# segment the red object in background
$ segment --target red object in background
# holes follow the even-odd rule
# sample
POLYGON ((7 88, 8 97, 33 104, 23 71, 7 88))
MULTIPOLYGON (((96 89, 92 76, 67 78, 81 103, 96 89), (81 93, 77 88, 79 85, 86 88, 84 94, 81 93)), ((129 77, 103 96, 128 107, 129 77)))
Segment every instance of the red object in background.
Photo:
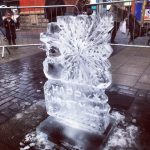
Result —
MULTIPOLYGON (((20 0, 20 6, 44 6, 45 4, 45 0, 20 0)), ((34 13, 32 14, 36 13, 34 14, 42 12, 44 9, 42 8, 23 8, 19 11, 22 13, 34 13)))
POLYGON ((64 0, 65 4, 68 5, 76 5, 76 4, 78 0, 64 0))
POLYGON ((131 12, 134 16, 135 12, 135 3, 136 2, 132 1, 131 8, 131 12))
POLYGON ((139 20, 139 21, 143 20, 144 21, 150 21, 150 0, 144 0, 146 1, 142 0, 138 0, 136 1, 132 1, 131 9, 131 13, 137 17, 142 18, 137 20, 139 20), (139 11, 138 9, 141 7, 137 8, 137 4, 140 4, 140 1, 142 3, 146 2, 146 5, 143 6, 145 7, 141 6, 142 7, 139 11), (141 15, 138 14, 142 13, 141 14, 141 15))

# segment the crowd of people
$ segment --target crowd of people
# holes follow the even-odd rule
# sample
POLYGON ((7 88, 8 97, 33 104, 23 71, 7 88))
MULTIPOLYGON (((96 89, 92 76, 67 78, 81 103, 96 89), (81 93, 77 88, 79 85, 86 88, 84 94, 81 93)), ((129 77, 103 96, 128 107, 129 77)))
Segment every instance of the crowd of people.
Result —
MULTIPOLYGON (((116 44, 115 38, 120 25, 120 22, 123 21, 125 13, 124 15, 123 12, 125 12, 121 10, 126 10, 126 6, 125 8, 123 1, 121 4, 121 2, 119 3, 113 3, 110 8, 110 10, 113 16, 114 20, 114 27, 112 31, 111 42, 111 43, 115 43, 116 44)), ((62 14, 62 16, 66 13, 66 9, 65 7, 61 7, 57 9, 57 12, 56 9, 52 8, 46 8, 46 17, 49 21, 50 22, 56 22, 57 20, 57 16, 61 16, 62 14)), ((85 5, 90 3, 90 0, 78 0, 76 1, 76 5, 77 7, 79 12, 76 12, 75 10, 75 15, 80 14, 84 14, 91 15, 93 12, 92 8, 90 7, 92 6, 87 6, 85 5)), ((65 4, 64 0, 54 0, 52 1, 46 0, 45 3, 46 6, 51 5, 65 5, 65 4)), ((116 0, 111 0, 114 1, 116 0)))
MULTIPOLYGON (((8 41, 9 45, 16 45, 16 30, 19 29, 20 24, 19 21, 19 16, 16 12, 16 14, 10 10, 7 10, 4 15, 0 25, 2 28, 2 25, 5 30, 6 31, 3 31, 1 27, 0 30, 1 28, 1 32, 3 32, 8 41)), ((112 43, 116 43, 115 40, 116 34, 119 28, 120 24, 120 23, 122 20, 122 13, 118 11, 121 10, 125 10, 125 8, 123 5, 123 3, 113 3, 110 9, 111 13, 112 12, 114 19, 114 27, 112 31, 111 41, 112 43)), ((56 22, 57 20, 57 16, 62 16, 66 14, 66 7, 59 7, 56 9, 57 8, 47 7, 45 9, 45 16, 48 20, 50 22, 56 22)), ((75 10, 73 15, 82 14, 92 15, 93 11, 90 6, 85 7, 86 5, 87 4, 91 2, 88 0, 77 0, 76 3, 77 9, 78 7, 78 12, 75 10)), ((65 4, 64 0, 55 0, 51 1, 49 0, 45 0, 45 6, 54 5, 65 5, 65 4)))
MULTIPOLYGON (((45 10, 45 14, 46 18, 50 21, 48 22, 56 22, 57 20, 57 16, 64 16, 66 13, 66 7, 58 7, 57 9, 55 8, 46 8, 45 10)), ((88 0, 77 0, 76 3, 76 5, 78 9, 78 12, 75 8, 74 13, 74 15, 82 14, 86 12, 89 15, 93 14, 92 13, 92 9, 89 8, 91 7, 85 7, 85 5, 90 3, 90 1, 88 0)), ((64 0, 52 0, 54 1, 45 0, 45 6, 54 5, 65 5, 65 4, 64 0)))
MULTIPOLYGON (((116 0, 112 0, 112 2, 114 1, 114 3, 112 3, 110 9, 109 10, 113 16, 114 22, 114 28, 112 29, 111 40, 110 42, 116 44, 118 43, 115 40, 117 32, 120 26, 120 23, 126 18, 128 13, 128 9, 125 7, 123 2, 115 2, 116 0)), ((59 7, 61 8, 57 8, 57 12, 55 8, 46 8, 45 11, 46 17, 49 21, 50 22, 56 22, 57 20, 57 16, 61 16, 65 15, 66 11, 66 7, 59 7)), ((83 14, 92 15, 93 13, 93 11, 90 5, 89 6, 85 4, 90 4, 90 0, 77 0, 76 3, 77 9, 78 7, 78 13, 76 9, 74 12, 74 15, 83 14)), ((64 0, 54 0, 52 1, 46 0, 45 3, 46 6, 51 5, 65 5, 65 4, 64 0)), ((121 0, 118 0, 119 1, 121 0)))

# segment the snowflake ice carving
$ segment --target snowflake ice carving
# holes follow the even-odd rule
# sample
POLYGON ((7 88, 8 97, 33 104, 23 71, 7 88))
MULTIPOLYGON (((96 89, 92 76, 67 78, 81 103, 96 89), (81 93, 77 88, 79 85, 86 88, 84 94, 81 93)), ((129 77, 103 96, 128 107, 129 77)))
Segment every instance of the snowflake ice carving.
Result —
MULTIPOLYGON (((62 68, 59 77, 63 80, 69 82, 89 85, 99 87, 108 87, 111 82, 111 77, 108 71, 109 66, 110 68, 110 64, 107 59, 110 55, 112 53, 112 49, 108 43, 110 39, 110 32, 113 27, 113 20, 111 16, 107 16, 93 15, 91 16, 81 15, 79 16, 73 16, 57 17, 57 23, 53 23, 49 24, 46 34, 42 33, 41 35, 41 39, 46 45, 45 49, 47 52, 47 56, 48 56, 56 51, 60 53, 60 55, 56 57, 47 58, 45 64, 51 63, 60 64, 62 68)), ((55 78, 55 76, 51 76, 50 78, 55 78)))
POLYGON ((52 22, 48 24, 48 28, 46 33, 41 33, 41 41, 45 44, 43 48, 46 51, 47 57, 44 62, 44 72, 48 80, 44 86, 44 90, 47 113, 52 116, 59 121, 72 127, 83 129, 88 131, 93 132, 103 133, 109 124, 110 119, 109 110, 110 112, 110 107, 107 102, 108 102, 108 98, 105 93, 105 89, 111 84, 111 76, 109 72, 110 62, 106 59, 112 54, 112 49, 109 44, 110 36, 110 32, 113 27, 113 21, 111 16, 93 16, 80 15, 78 16, 63 16, 57 18, 57 23, 52 22))

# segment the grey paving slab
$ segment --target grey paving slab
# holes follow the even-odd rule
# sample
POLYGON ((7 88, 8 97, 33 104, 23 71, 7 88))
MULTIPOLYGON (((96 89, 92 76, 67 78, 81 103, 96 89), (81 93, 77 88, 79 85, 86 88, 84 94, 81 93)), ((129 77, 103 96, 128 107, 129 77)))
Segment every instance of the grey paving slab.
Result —
POLYGON ((121 55, 121 57, 117 55, 118 56, 114 56, 109 59, 109 60, 111 64, 112 69, 113 71, 117 69, 121 66, 125 64, 127 61, 127 57, 121 55))
POLYGON ((113 75, 113 83, 116 84, 122 84, 128 86, 130 86, 136 88, 148 90, 150 89, 149 82, 150 82, 149 78, 150 70, 150 52, 149 48, 140 48, 134 47, 136 48, 128 47, 121 50, 110 58, 110 61, 112 65, 111 71, 113 75))
POLYGON ((149 62, 145 62, 135 61, 129 59, 123 66, 126 67, 141 68, 143 68, 147 69, 150 64, 149 62))
POLYGON ((150 74, 150 64, 145 71, 145 74, 150 74))
POLYGON ((114 73, 118 74, 122 74, 132 76, 130 75, 140 77, 144 72, 146 67, 133 67, 125 65, 122 66, 114 71, 116 72, 114 73))
POLYGON ((117 54, 119 55, 123 55, 130 56, 128 55, 132 56, 139 52, 140 50, 140 48, 136 47, 137 48, 131 47, 125 46, 127 47, 123 47, 125 48, 117 54))
POLYGON ((112 80, 113 78, 112 82, 115 84, 125 85, 128 86, 133 87, 137 82, 139 78, 140 77, 128 75, 116 74, 113 73, 112 76, 112 80))
POLYGON ((146 48, 142 49, 138 50, 138 52, 134 55, 136 56, 145 57, 146 58, 150 58, 150 48, 146 48))
POLYGON ((143 83, 139 82, 137 82, 134 87, 135 88, 147 90, 150 90, 150 84, 143 83))
POLYGON ((137 52, 137 50, 129 47, 125 48, 121 51, 118 53, 118 56, 122 55, 127 57, 130 56, 134 56, 137 52))
POLYGON ((127 62, 127 58, 129 57, 126 56, 117 54, 115 55, 114 56, 110 58, 110 62, 112 63, 115 62, 123 64, 126 62, 127 62))
POLYGON ((139 80, 138 82, 148 84, 150 84, 150 74, 143 74, 139 80))
POLYGON ((128 59, 128 61, 132 62, 135 61, 133 62, 146 63, 150 63, 150 58, 149 57, 135 56, 129 56, 128 59))

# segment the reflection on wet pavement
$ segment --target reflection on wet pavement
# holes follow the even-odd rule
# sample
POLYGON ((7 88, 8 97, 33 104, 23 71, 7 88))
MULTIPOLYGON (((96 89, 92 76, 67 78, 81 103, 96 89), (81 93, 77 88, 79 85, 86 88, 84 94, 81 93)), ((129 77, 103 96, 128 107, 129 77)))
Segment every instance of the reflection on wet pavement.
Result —
POLYGON ((32 105, 34 103, 41 99, 44 99, 43 92, 43 85, 45 81, 45 78, 42 69, 43 69, 42 62, 44 55, 45 54, 41 53, 33 56, 20 59, 3 64, 0 65, 0 119, 0 123, 2 123, 7 120, 13 116, 17 113, 32 105))
MULTIPOLYGON (((44 105, 44 101, 43 86, 46 80, 43 71, 42 61, 44 60, 44 52, 38 54, 6 63, 0 65, 0 137, 5 137, 0 139, 0 149, 5 150, 15 149, 15 150, 19 149, 19 145, 20 141, 24 138, 26 134, 35 131, 37 125, 46 118, 45 106, 38 105, 35 110, 31 107, 40 102, 44 105), (33 111, 29 111, 30 108, 33 111)), ((133 125, 138 128, 137 132, 138 132, 136 140, 136 145, 133 150, 135 149, 144 150, 150 150, 150 119, 150 110, 149 112, 150 104, 150 91, 136 89, 129 87, 121 85, 113 85, 108 89, 107 94, 109 97, 109 104, 111 105, 112 111, 116 110, 121 113, 125 116, 125 123, 117 125, 116 128, 121 129, 122 133, 129 132, 133 129, 133 125), (131 125, 127 126, 126 124, 131 125)), ((111 149, 117 150, 122 148, 115 146, 111 149)), ((116 135, 119 134, 117 129, 116 135)), ((125 149, 131 149, 129 147, 125 149)))

